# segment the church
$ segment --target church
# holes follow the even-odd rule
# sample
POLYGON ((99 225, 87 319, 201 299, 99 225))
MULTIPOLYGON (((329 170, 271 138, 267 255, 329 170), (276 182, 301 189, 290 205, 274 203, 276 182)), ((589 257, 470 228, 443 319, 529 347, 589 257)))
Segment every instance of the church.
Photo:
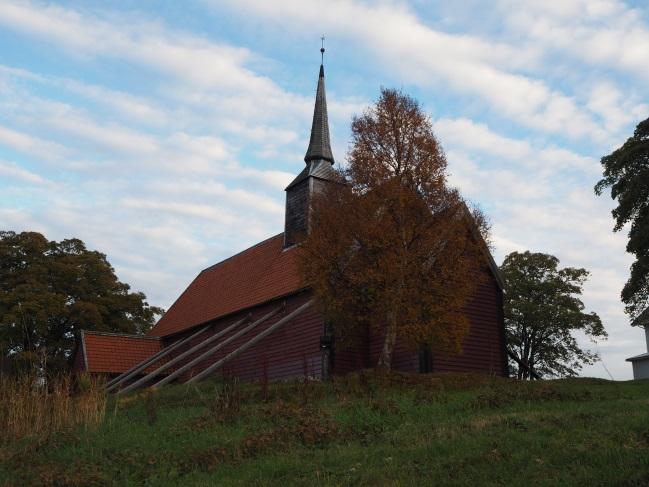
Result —
MULTIPOLYGON (((145 335, 129 335, 91 331, 82 332, 73 361, 73 371, 105 375, 111 378, 107 390, 123 392, 175 382, 186 383, 200 380, 211 375, 225 375, 245 381, 264 380, 284 380, 307 377, 317 380, 376 365, 383 339, 370 331, 352 348, 337 347, 314 303, 311 290, 302 282, 298 269, 299 236, 308 233, 312 196, 334 176, 327 110, 324 69, 321 64, 318 78, 311 133, 303 169, 287 187, 284 231, 203 270, 190 284, 153 328, 145 335)), ((507 366, 503 314, 503 285, 496 265, 487 250, 484 268, 485 275, 467 306, 470 327, 460 354, 440 355, 412 348, 398 341, 393 356, 393 369, 406 372, 471 372, 507 376, 507 366)))

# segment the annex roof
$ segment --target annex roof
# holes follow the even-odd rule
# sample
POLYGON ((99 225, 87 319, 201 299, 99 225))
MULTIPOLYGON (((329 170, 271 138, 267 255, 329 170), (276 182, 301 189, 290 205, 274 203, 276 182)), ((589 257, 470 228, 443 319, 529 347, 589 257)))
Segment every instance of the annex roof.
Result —
POLYGON ((76 353, 83 352, 85 371, 95 373, 122 373, 161 350, 161 341, 157 337, 90 331, 83 331, 81 337, 81 349, 76 353))
POLYGON ((634 356, 626 359, 626 361, 632 362, 637 361, 649 360, 649 352, 634 356))
POLYGON ((292 294, 305 288, 300 277, 297 266, 297 247, 283 248, 283 232, 202 271, 150 331, 148 335, 161 337, 171 335, 224 316, 280 297, 292 294))

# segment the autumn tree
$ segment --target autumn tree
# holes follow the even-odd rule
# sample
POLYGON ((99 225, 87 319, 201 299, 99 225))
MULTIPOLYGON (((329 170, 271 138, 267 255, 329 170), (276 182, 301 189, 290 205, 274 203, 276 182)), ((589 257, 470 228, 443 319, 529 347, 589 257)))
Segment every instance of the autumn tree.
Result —
POLYGON ((604 176, 595 187, 596 194, 601 194, 605 188, 611 187, 611 198, 616 199, 618 204, 612 212, 615 222, 614 232, 620 231, 626 224, 630 224, 626 250, 635 256, 635 260, 631 267, 630 276, 622 291, 621 296, 634 325, 649 326, 649 118, 638 124, 633 135, 619 148, 600 160, 604 170, 604 176))
POLYGON ((430 120, 416 101, 400 91, 383 89, 377 103, 352 121, 352 136, 348 157, 349 167, 340 173, 340 184, 331 184, 315 198, 310 232, 302 247, 301 269, 305 279, 312 287, 322 310, 337 337, 348 337, 359 334, 368 327, 385 338, 377 366, 390 369, 396 340, 401 339, 413 346, 427 344, 435 350, 459 351, 468 326, 465 306, 477 283, 480 268, 484 263, 486 224, 480 211, 470 211, 457 191, 448 186, 446 178, 447 160, 433 132, 430 120))
POLYGON ((586 313, 581 298, 582 288, 589 274, 587 270, 580 268, 559 268, 559 260, 550 254, 522 252, 513 252, 506 257, 500 269, 505 282, 504 313, 508 351, 517 358, 517 378, 529 379, 535 375, 555 377, 573 376, 586 364, 591 364, 598 359, 598 355, 580 347, 573 333, 580 332, 592 339, 604 339, 607 335, 599 317, 595 312, 586 313))
POLYGON ((119 281, 104 254, 87 249, 80 239, 68 239, 60 242, 48 241, 43 235, 33 232, 18 233, 3 231, 0 235, 0 354, 24 359, 50 372, 65 369, 80 329, 132 333, 143 333, 152 326, 161 309, 149 305, 144 294, 130 291, 129 285, 119 281))

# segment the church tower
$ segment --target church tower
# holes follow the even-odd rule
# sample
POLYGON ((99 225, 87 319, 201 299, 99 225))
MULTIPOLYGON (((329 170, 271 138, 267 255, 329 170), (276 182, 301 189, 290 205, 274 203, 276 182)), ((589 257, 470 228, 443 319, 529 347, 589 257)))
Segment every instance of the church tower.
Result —
MULTIPOLYGON (((302 171, 286 188, 286 203, 285 218, 284 247, 289 247, 299 242, 309 231, 313 195, 322 190, 327 183, 335 180, 335 173, 333 169, 334 158, 331 150, 325 89, 324 70, 323 64, 321 64, 317 86, 315 104, 309 145, 304 159, 306 166, 302 171)), ((323 47, 320 53, 324 53, 323 47)))

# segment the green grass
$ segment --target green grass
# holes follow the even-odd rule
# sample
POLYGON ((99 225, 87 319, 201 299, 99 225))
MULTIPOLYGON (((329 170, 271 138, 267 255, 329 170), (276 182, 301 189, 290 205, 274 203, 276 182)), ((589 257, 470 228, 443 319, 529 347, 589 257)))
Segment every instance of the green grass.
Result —
POLYGON ((402 375, 380 376, 364 372, 326 383, 297 383, 271 384, 266 392, 258 385, 239 385, 214 381, 190 387, 178 386, 109 401, 105 420, 96 428, 64 431, 43 439, 0 440, 0 485, 307 485, 567 485, 649 485, 649 381, 613 382, 591 378, 532 383, 465 375, 434 376, 402 375))

